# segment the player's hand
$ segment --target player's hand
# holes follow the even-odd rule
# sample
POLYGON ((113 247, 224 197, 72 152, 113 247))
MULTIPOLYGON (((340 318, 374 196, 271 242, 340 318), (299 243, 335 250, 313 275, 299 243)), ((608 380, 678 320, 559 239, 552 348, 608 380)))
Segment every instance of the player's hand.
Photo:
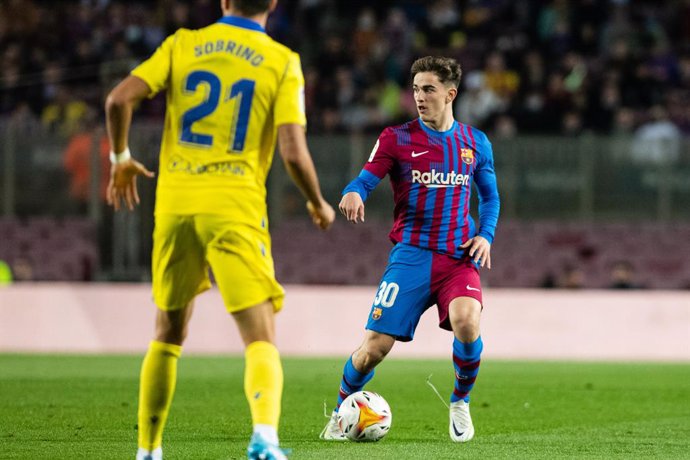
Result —
POLYGON ((360 195, 356 192, 349 192, 343 196, 339 205, 340 212, 346 217, 348 221, 353 223, 364 222, 364 204, 360 195))
POLYGON ((123 203, 129 210, 133 210, 135 205, 139 205, 140 201, 137 189, 136 178, 140 175, 150 178, 154 177, 154 173, 150 171, 140 163, 132 158, 122 163, 112 164, 110 179, 107 189, 106 195, 108 204, 113 206, 117 212, 123 203))
POLYGON ((314 224, 323 230, 327 230, 331 225, 335 219, 335 212, 331 205, 324 200, 320 200, 322 201, 317 205, 315 205, 310 201, 307 202, 307 208, 314 224))
POLYGON ((482 268, 485 266, 489 269, 491 269, 491 258, 490 253, 491 245, 483 236, 475 236, 458 247, 464 249, 469 248, 468 255, 473 258, 475 263, 479 263, 482 268))

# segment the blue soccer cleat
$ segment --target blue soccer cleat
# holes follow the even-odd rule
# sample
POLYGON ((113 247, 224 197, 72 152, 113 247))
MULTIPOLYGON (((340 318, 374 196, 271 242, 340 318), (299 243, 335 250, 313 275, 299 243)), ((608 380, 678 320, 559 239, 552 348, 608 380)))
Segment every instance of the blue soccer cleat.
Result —
POLYGON ((289 451, 282 449, 276 444, 269 443, 259 433, 254 433, 247 449, 247 457, 251 460, 286 460, 289 451))
POLYGON ((163 456, 161 447, 159 447, 153 451, 149 451, 142 448, 139 448, 136 456, 136 460, 162 460, 163 456))

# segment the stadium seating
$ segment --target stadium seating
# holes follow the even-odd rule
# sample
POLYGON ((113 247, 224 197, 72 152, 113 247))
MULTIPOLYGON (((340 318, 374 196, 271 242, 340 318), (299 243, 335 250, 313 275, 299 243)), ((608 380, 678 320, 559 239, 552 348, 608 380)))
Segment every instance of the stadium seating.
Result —
MULTIPOLYGON (((640 287, 659 289, 690 289, 690 263, 686 256, 690 251, 690 223, 613 223, 605 222, 509 221, 500 222, 492 251, 493 270, 482 271, 484 285, 496 287, 540 287, 549 275, 554 275, 556 287, 565 267, 575 267, 583 273, 582 288, 608 288, 611 270, 615 262, 628 261, 635 270, 636 282, 640 287)), ((374 285, 379 282, 391 245, 388 238, 391 223, 367 220, 365 224, 351 225, 338 218, 330 232, 321 232, 305 219, 283 221, 272 228, 274 260, 279 281, 288 284, 374 285)), ((38 217, 28 219, 0 218, 0 258, 12 266, 18 263, 30 268, 30 279, 38 281, 82 281, 94 279, 98 274, 99 258, 95 224, 86 218, 64 218, 38 217)))
POLYGON ((15 273, 15 278, 21 281, 90 281, 98 269, 99 257, 96 236, 96 225, 86 218, 70 218, 58 219, 50 217, 36 217, 27 219, 9 218, 0 218, 0 259, 9 263, 15 273))
MULTIPOLYGON (((558 280, 565 267, 576 267, 584 273, 583 288, 607 288, 610 284, 610 273, 615 262, 626 261, 633 265, 639 287, 663 289, 687 288, 690 284, 690 263, 685 255, 690 254, 690 223, 613 223, 540 221, 536 222, 500 221, 492 251, 493 270, 484 270, 482 277, 486 285, 498 287, 539 287, 550 273, 558 280)), ((391 246, 388 240, 389 223, 368 221, 364 224, 349 225, 339 219, 329 233, 321 233, 307 221, 285 222, 273 229, 273 249, 278 279, 284 283, 363 284, 378 284, 391 246)))

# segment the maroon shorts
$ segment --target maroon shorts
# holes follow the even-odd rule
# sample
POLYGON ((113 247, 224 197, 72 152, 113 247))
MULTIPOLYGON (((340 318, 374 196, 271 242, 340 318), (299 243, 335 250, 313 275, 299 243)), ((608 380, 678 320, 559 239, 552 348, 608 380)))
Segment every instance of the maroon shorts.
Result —
POLYGON ((451 330, 449 315, 449 305, 452 300, 459 297, 470 297, 476 299, 483 306, 481 282, 478 269, 471 258, 456 259, 444 254, 434 253, 432 260, 431 292, 436 301, 439 315, 439 326, 444 329, 451 330))

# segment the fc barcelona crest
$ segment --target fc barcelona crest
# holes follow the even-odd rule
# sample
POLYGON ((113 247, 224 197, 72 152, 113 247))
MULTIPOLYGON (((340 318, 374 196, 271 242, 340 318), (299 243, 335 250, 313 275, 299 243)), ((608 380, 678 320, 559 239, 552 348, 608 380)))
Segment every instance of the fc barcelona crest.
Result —
POLYGON ((372 317, 373 320, 379 320, 382 314, 382 309, 378 307, 373 308, 372 317))
POLYGON ((474 162, 474 157, 473 150, 468 148, 461 148, 461 156, 462 160, 465 164, 470 165, 474 162))

